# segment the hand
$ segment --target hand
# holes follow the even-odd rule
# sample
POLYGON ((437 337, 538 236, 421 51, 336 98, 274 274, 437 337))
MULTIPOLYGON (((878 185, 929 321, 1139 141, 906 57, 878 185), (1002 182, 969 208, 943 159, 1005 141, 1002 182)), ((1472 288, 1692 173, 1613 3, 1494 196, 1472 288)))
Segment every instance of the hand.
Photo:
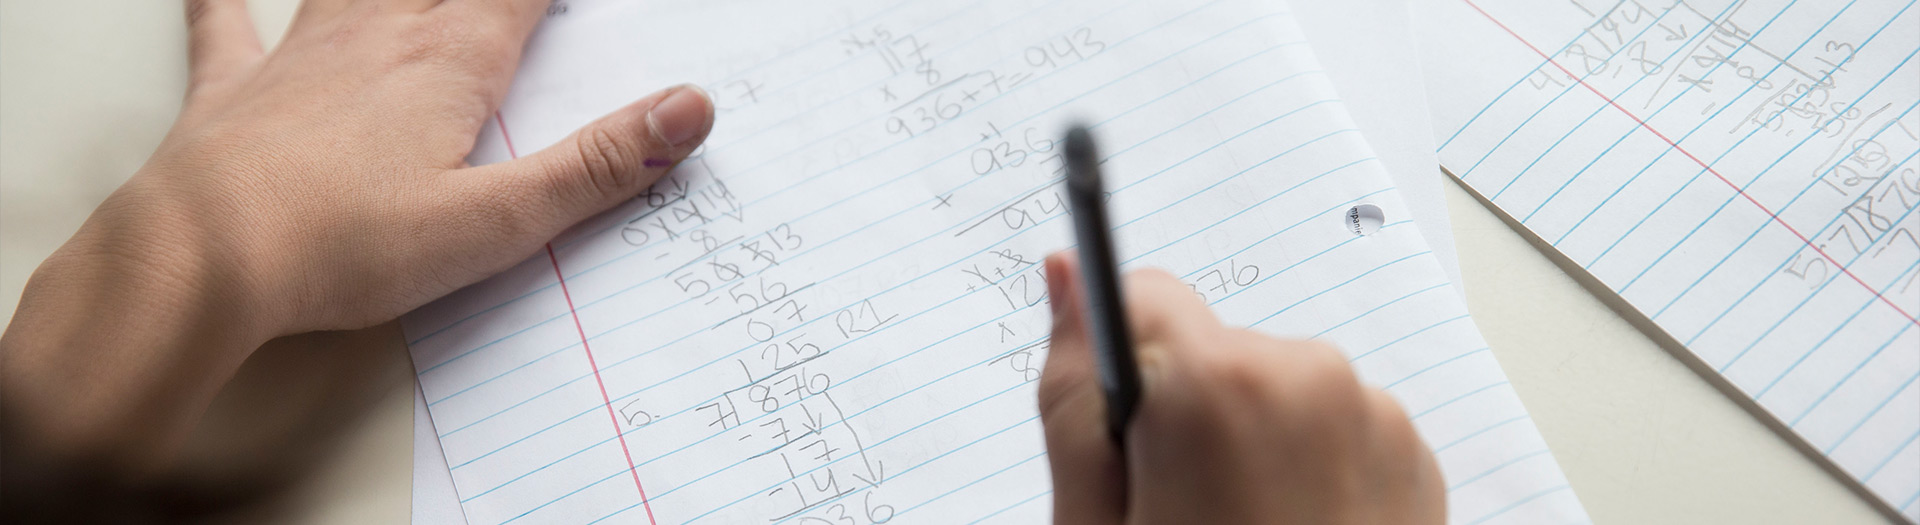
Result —
POLYGON ((73 238, 37 269, 1 344, 9 455, 44 451, 145 468, 160 464, 247 355, 270 338, 309 331, 358 328, 380 323, 526 259, 560 230, 639 193, 702 142, 713 124, 712 102, 698 88, 678 87, 640 98, 552 147, 514 161, 476 168, 463 165, 475 138, 505 96, 526 38, 543 16, 550 0, 307 0, 278 49, 263 53, 242 0, 188 0, 190 87, 179 118, 148 163, 96 210, 73 238))
POLYGON ((1446 521, 1443 483, 1433 457, 1398 404, 1383 392, 1360 385, 1343 355, 1331 347, 1308 341, 1285 341, 1221 325, 1208 308, 1176 278, 1156 270, 1132 272, 1122 285, 1145 390, 1121 451, 1109 440, 1082 303, 1077 264, 1069 255, 1056 254, 1045 261, 1054 321, 1051 349, 1039 387, 1039 402, 1054 483, 1055 524, 1275 523, 1280 524, 1438 524, 1446 521))

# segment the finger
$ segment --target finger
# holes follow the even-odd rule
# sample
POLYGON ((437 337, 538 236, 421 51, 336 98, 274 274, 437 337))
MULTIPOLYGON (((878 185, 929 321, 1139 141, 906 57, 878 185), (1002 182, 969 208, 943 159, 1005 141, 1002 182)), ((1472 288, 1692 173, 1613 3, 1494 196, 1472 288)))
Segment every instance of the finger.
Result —
MULTIPOLYGON (((1148 366, 1147 361, 1158 362, 1166 356, 1158 355, 1157 350, 1173 346, 1166 344, 1153 344, 1175 341, 1198 341, 1201 335, 1220 328, 1220 322, 1209 307, 1190 287, 1172 275, 1156 267, 1128 272, 1122 284, 1130 329, 1143 367, 1148 366)), ((1200 347, 1204 349, 1208 345, 1187 345, 1200 347)))
POLYGON ((1377 493, 1406 499, 1379 507, 1409 512, 1404 515, 1386 515, 1380 522, 1405 523, 1438 523, 1444 521, 1436 517, 1445 515, 1445 483, 1440 474, 1432 449, 1423 441, 1400 403, 1384 391, 1366 387, 1365 395, 1370 416, 1371 437, 1375 444, 1374 471, 1385 474, 1377 478, 1377 493))
POLYGON ((525 39, 544 16, 553 0, 446 0, 434 11, 441 11, 443 16, 453 16, 481 24, 485 24, 505 31, 505 36, 517 42, 525 39))
MULTIPOLYGON (((554 146, 517 160, 448 172, 445 182, 453 187, 441 189, 427 198, 445 200, 444 195, 460 196, 451 201, 478 208, 467 213, 481 213, 482 228, 465 227, 495 240, 505 237, 512 242, 535 246, 570 225, 635 196, 691 153, 707 137, 713 122, 713 107, 704 90, 684 84, 650 95, 585 126, 554 146)), ((499 246, 490 242, 470 243, 483 246, 499 246)), ((444 220, 463 220, 458 213, 444 220)))
POLYGON ((353 7, 356 0, 302 0, 295 16, 289 26, 288 34, 300 33, 307 29, 325 26, 353 7))
POLYGON ((1091 352, 1090 335, 1085 327, 1086 322, 1079 305, 1080 298, 1079 273, 1077 253, 1072 251, 1063 251, 1048 256, 1044 261, 1049 307, 1052 318, 1052 330, 1049 353, 1046 363, 1047 369, 1061 372, 1063 377, 1078 377, 1083 370, 1090 375, 1094 364, 1091 352))
POLYGON ((247 11, 245 0, 187 0, 185 4, 189 35, 189 67, 191 84, 197 86, 231 77, 238 71, 251 66, 263 55, 262 47, 247 11))
POLYGON ((1040 409, 1054 486, 1054 524, 1107 524, 1120 522, 1126 507, 1126 475, 1123 462, 1108 433, 1100 387, 1096 384, 1092 352, 1079 293, 1077 257, 1067 251, 1049 256, 1045 261, 1050 307, 1054 319, 1050 347, 1040 386, 1040 409))
POLYGON ((424 12, 442 3, 442 0, 379 0, 380 5, 384 10, 393 11, 416 13, 424 12))

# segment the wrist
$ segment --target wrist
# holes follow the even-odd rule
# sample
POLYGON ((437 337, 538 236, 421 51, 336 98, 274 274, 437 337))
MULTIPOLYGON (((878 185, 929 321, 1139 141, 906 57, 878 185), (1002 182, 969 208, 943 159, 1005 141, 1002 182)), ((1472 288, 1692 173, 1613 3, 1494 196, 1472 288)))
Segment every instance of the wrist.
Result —
POLYGON ((35 271, 0 344, 9 421, 6 428, 16 452, 39 451, 76 460, 103 462, 135 472, 149 471, 167 458, 196 422, 199 414, 254 348, 278 334, 277 310, 256 300, 258 288, 243 259, 220 245, 229 241, 209 223, 196 220, 197 210, 141 194, 135 182, 110 197, 73 237, 35 271))
POLYGON ((203 333, 224 341, 248 344, 248 350, 284 333, 287 316, 282 306, 267 300, 268 274, 277 266, 263 256, 257 241, 245 238, 240 215, 210 200, 145 190, 141 175, 110 196, 71 239, 37 269, 32 279, 57 283, 57 294, 90 304, 88 311, 77 319, 102 319, 105 314, 157 328, 203 333))

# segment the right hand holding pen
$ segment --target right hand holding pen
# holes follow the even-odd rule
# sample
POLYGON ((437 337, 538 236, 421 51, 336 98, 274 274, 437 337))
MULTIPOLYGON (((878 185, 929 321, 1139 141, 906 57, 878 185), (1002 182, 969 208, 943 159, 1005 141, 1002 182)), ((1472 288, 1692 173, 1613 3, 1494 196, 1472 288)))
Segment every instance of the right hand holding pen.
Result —
POLYGON ((1132 335, 1145 388, 1122 451, 1108 438, 1101 392, 1084 317, 1077 261, 1069 254, 1055 254, 1045 261, 1054 320, 1051 349, 1039 387, 1039 402, 1054 483, 1054 524, 1170 523, 1437 524, 1445 522, 1444 485, 1433 456, 1397 402, 1381 391, 1360 385, 1344 356, 1334 348, 1312 341, 1286 341, 1223 325, 1187 287, 1168 273, 1152 270, 1131 272, 1123 283, 1132 335))

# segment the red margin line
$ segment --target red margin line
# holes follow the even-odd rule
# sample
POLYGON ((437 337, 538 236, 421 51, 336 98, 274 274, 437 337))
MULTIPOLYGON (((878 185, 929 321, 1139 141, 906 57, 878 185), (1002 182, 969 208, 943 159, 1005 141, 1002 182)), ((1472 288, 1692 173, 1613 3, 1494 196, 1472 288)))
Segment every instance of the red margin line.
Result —
POLYGON ((1583 77, 1572 72, 1498 20, 1471 0, 1461 0, 1497 26, 1585 88, 1646 130, 1700 166, 1736 192, 1740 196, 1768 215, 1773 222, 1777 223, 1802 241, 1807 247, 1827 260, 1855 282, 1873 294, 1882 302, 1915 325, 1920 325, 1920 320, 1891 301, 1879 290, 1852 273, 1848 267, 1813 244, 1810 239, 1782 219, 1775 213, 1717 171, 1710 165, 1679 146, 1676 142, 1653 128, 1643 120, 1618 104, 1612 99, 1584 81, 1583 77))
POLYGON ((571 299, 552 245, 548 242, 546 249, 554 269, 583 347, 609 415, 633 480, 642 500, 642 504, 648 515, 649 523, 656 523, 645 491, 637 474, 637 470, 615 412, 611 407, 610 400, 588 342, 587 337, 571 299))
POLYGON ((497 125, 501 132, 505 146, 511 158, 517 159, 518 156, 503 118, 497 110, 494 116, 497 125))
MULTIPOLYGON (((572 300, 554 249, 549 241, 545 246, 545 250, 549 257, 576 329, 609 416, 626 461, 629 466, 629 472, 640 495, 642 505, 646 511, 649 523, 657 525, 648 497, 637 473, 637 466, 633 460, 615 411, 611 407, 611 402, 576 309, 572 300)), ((518 157, 504 121, 499 112, 495 111, 495 120, 499 127, 510 157, 517 159, 518 157)))

